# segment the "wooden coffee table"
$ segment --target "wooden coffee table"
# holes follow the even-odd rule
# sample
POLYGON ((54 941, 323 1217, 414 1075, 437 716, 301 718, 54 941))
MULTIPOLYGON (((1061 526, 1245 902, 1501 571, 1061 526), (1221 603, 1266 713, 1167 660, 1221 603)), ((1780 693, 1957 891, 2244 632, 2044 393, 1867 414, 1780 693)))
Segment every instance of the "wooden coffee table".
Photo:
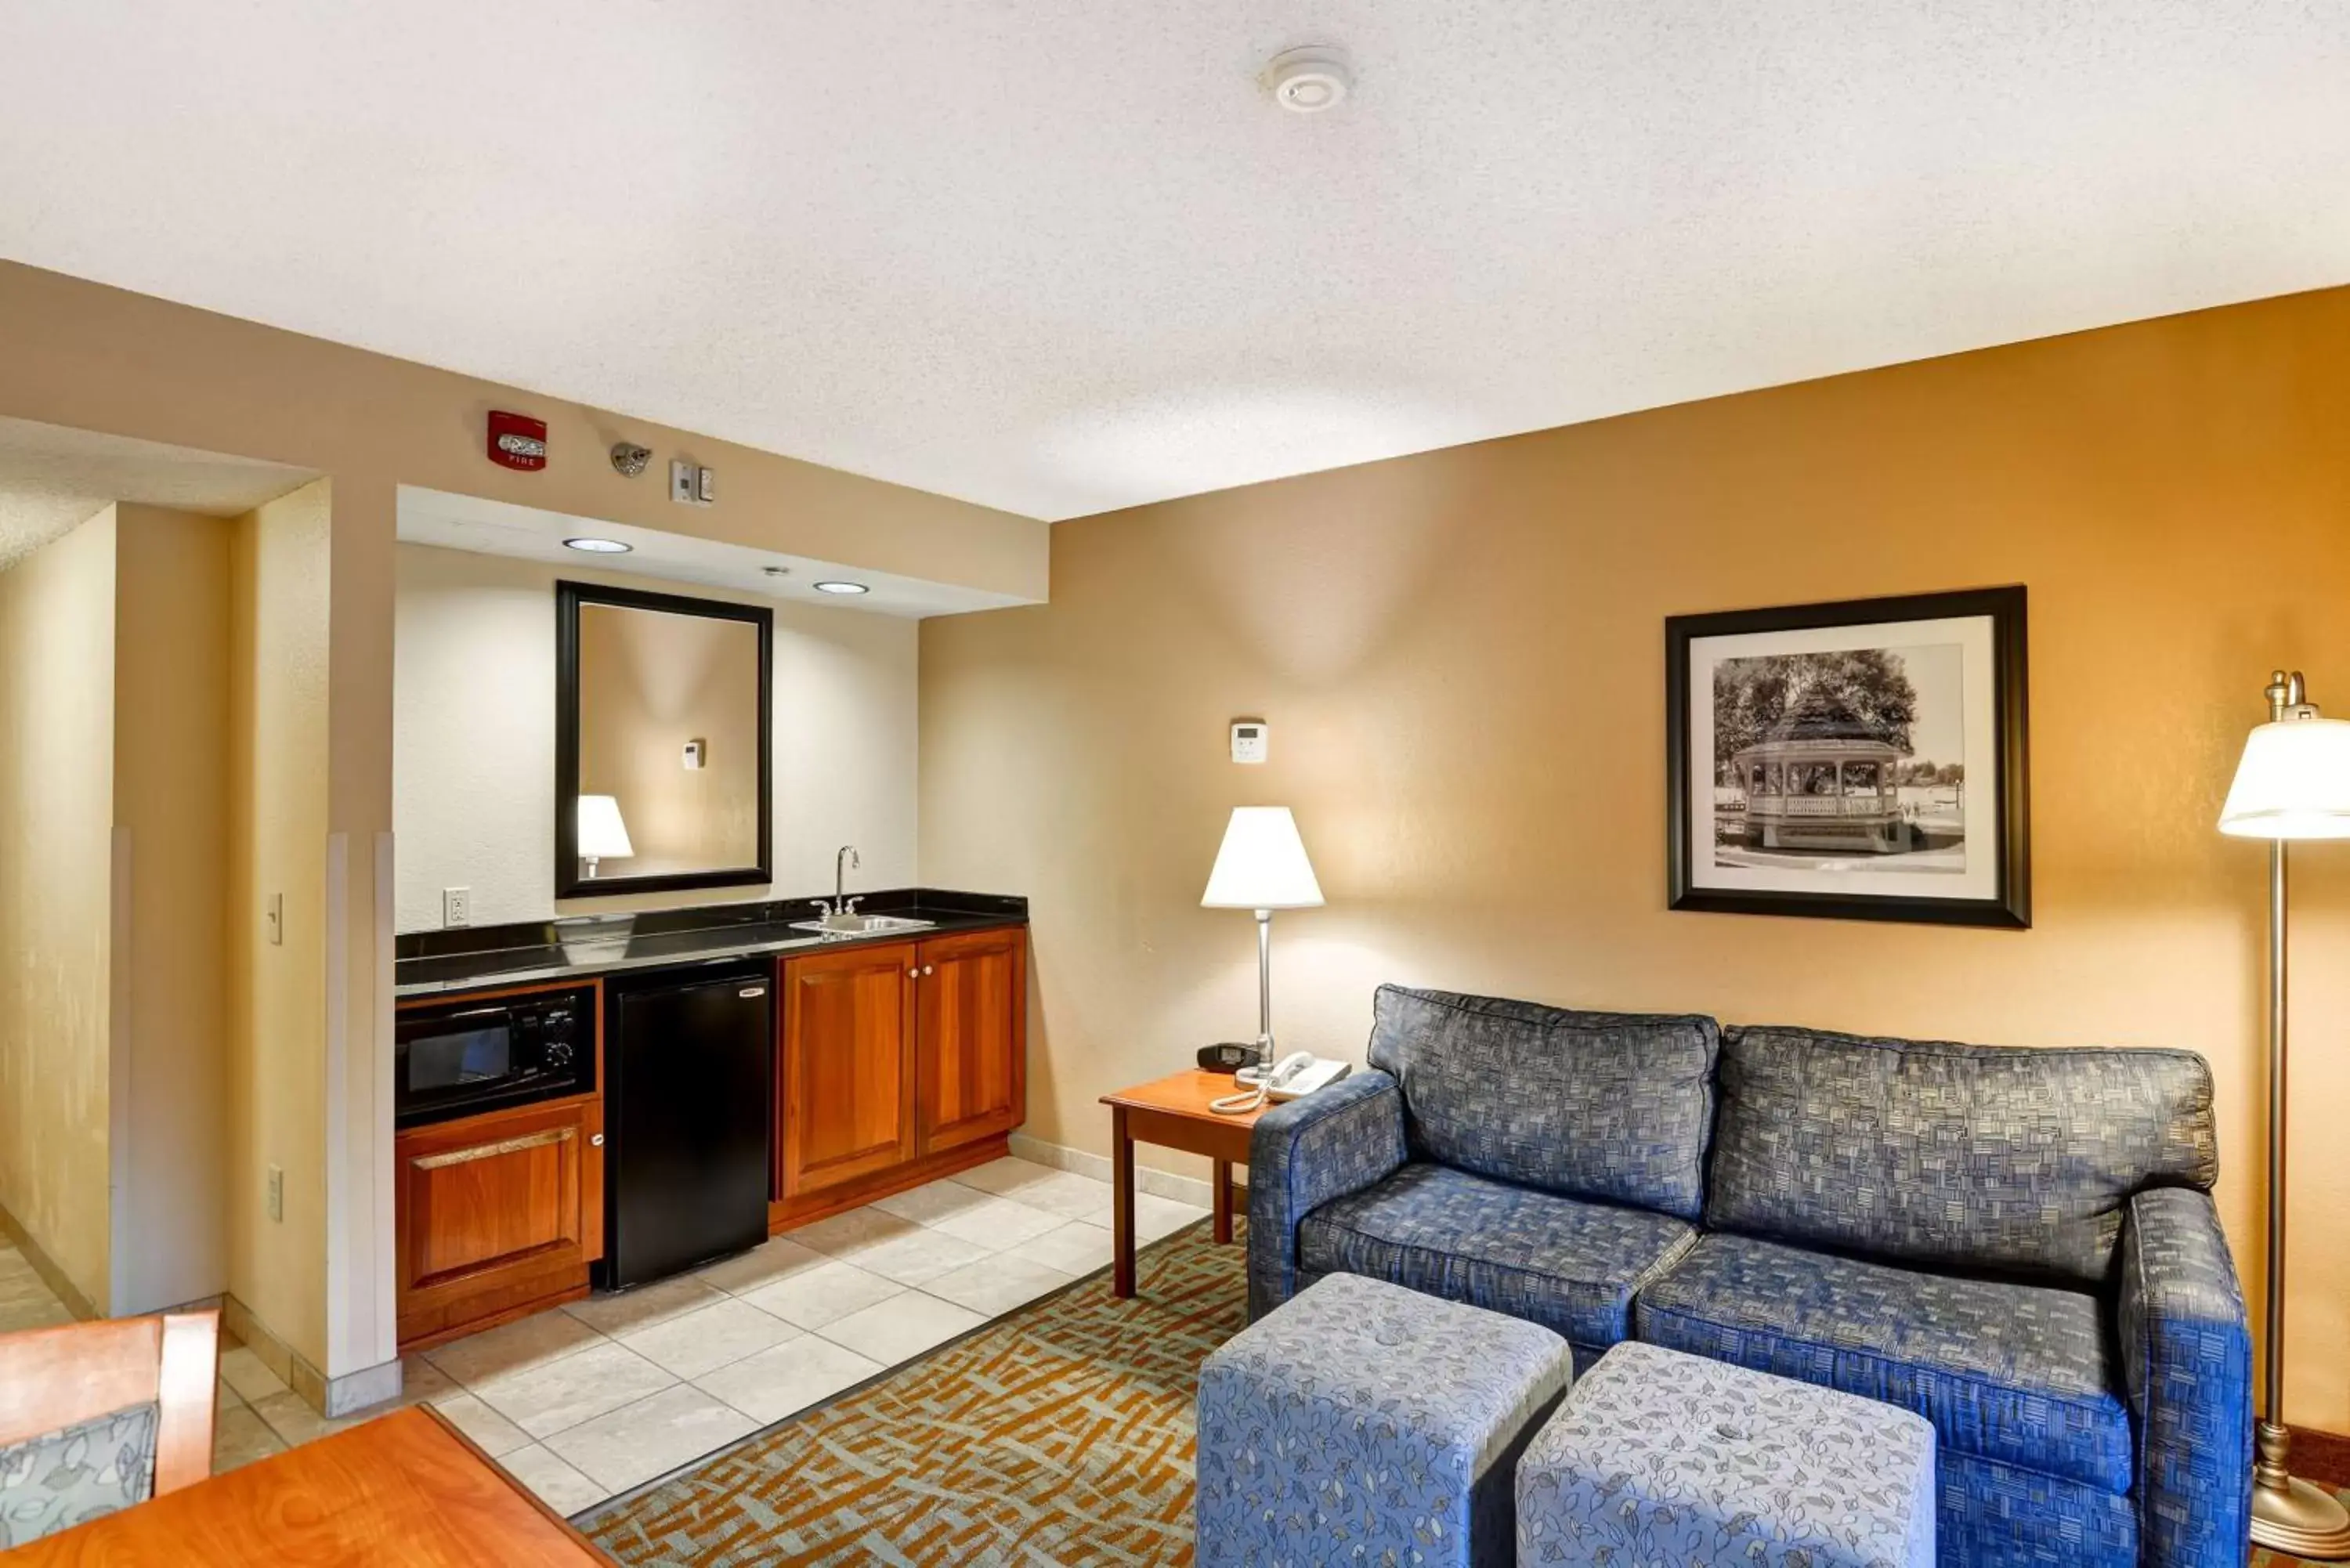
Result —
POLYGON ((1232 1166, 1247 1164, 1253 1128, 1267 1106, 1235 1116, 1211 1112, 1210 1102, 1242 1091, 1232 1075, 1191 1069, 1102 1096, 1102 1103, 1111 1107, 1114 1175, 1114 1249, 1113 1295, 1128 1299, 1135 1294, 1134 1144, 1139 1140, 1203 1156, 1213 1161, 1212 1188, 1213 1236, 1218 1244, 1229 1244, 1232 1237, 1232 1166))

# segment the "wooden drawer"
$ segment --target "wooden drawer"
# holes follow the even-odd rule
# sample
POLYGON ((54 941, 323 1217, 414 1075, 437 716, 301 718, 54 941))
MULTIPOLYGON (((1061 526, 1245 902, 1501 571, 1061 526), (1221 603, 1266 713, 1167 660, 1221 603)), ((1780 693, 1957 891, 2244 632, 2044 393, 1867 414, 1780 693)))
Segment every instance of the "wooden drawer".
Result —
POLYGON ((404 1131, 395 1138, 399 1339, 403 1346, 443 1338, 586 1293, 588 1265, 603 1252, 602 1102, 593 1095, 404 1131))

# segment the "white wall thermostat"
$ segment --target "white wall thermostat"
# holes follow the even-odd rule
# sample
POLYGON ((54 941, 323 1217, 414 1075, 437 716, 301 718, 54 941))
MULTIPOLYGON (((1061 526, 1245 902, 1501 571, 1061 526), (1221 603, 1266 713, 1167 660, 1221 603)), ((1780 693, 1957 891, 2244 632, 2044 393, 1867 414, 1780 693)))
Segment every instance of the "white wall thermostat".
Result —
POLYGON ((673 460, 671 468, 671 494, 673 501, 690 505, 707 506, 714 504, 716 500, 716 479, 714 470, 696 465, 681 460, 673 460))
POLYGON ((684 742, 682 752, 682 766, 688 771, 701 771, 705 765, 705 742, 701 738, 688 740, 684 742))
POLYGON ((1241 720, 1232 722, 1230 729, 1232 760, 1238 763, 1264 763, 1269 758, 1269 727, 1264 722, 1254 720, 1241 720))

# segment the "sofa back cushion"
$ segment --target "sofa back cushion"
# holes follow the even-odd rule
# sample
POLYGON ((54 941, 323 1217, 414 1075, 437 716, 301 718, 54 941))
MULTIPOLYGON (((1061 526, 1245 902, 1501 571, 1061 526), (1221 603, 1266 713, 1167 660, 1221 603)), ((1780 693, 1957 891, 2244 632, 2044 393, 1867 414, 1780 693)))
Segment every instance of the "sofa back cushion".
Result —
POLYGON ((1407 1138, 1414 1157, 1552 1192, 1635 1205, 1692 1220, 1700 1214, 1719 1028, 1711 1017, 1584 1012, 1513 1001, 1386 986, 1377 995, 1368 1063, 1399 1079, 1405 1105, 1407 1138))
POLYGON ((2147 1187, 2210 1187, 2218 1176, 2211 1076, 2201 1056, 2180 1051, 2002 1048, 1864 1037, 1779 1026, 1731 1029, 1722 1044, 1718 1120, 1706 1216, 1708 1227, 1824 1245, 1850 1252, 1939 1266, 1989 1269, 2095 1285, 2106 1280, 2129 1197, 2147 1187))

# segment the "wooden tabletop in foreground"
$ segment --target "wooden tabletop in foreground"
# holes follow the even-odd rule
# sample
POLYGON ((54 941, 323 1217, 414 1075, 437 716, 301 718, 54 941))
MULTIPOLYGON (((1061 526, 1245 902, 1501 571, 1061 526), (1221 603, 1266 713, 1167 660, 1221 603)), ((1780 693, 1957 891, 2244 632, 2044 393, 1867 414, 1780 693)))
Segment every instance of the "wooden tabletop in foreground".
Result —
POLYGON ((415 1406, 23 1547, 8 1554, 8 1568, 206 1568, 268 1564, 285 1568, 399 1564, 403 1568, 610 1568, 611 1562, 428 1409, 415 1406))

